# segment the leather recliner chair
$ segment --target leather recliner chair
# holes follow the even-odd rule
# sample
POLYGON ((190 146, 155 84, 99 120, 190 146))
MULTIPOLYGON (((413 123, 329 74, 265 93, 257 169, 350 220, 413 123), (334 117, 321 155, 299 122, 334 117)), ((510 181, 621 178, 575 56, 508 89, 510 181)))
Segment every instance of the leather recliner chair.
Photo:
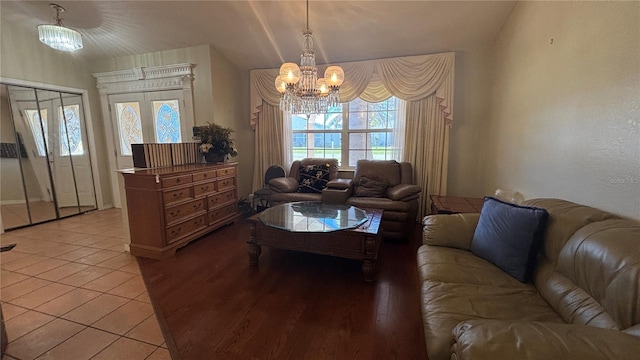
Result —
POLYGON ((375 208, 384 210, 381 223, 383 237, 394 239, 404 239, 416 223, 418 201, 421 191, 420 187, 413 183, 413 172, 412 165, 407 162, 403 162, 375 160, 358 160, 351 185, 352 193, 345 203, 360 208, 375 208))
POLYGON ((302 201, 322 201, 322 192, 312 193, 299 192, 300 168, 312 165, 320 165, 329 164, 329 181, 336 179, 338 174, 338 159, 314 158, 306 158, 301 160, 297 160, 293 162, 287 177, 281 177, 269 180, 269 188, 271 192, 270 197, 270 205, 276 205, 289 202, 302 201))

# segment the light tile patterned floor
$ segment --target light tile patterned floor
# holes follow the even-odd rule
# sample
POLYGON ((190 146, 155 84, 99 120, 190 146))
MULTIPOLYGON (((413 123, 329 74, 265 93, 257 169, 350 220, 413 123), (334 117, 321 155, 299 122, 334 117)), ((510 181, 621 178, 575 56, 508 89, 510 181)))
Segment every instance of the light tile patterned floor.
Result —
POLYGON ((170 358, 135 258, 123 250, 123 229, 120 209, 108 209, 1 234, 0 241, 3 245, 14 243, 18 244, 12 251, 0 253, 0 297, 9 343, 3 360, 52 359, 71 359, 75 360, 94 359, 161 360, 170 358))

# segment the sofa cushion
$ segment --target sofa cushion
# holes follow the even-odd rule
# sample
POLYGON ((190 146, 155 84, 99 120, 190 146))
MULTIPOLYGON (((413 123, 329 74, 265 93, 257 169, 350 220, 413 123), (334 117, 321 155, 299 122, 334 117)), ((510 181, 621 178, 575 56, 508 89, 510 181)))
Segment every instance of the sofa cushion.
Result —
POLYGON ((359 181, 355 187, 354 196, 361 197, 381 197, 385 196, 388 185, 386 181, 368 177, 362 176, 359 181))
POLYGON ((387 182, 388 186, 393 186, 398 185, 401 181, 400 163, 393 160, 366 160, 362 159, 357 161, 357 164, 354 176, 354 183, 357 184, 360 180, 361 177, 366 177, 379 179, 383 179, 387 182))
POLYGON ((507 273, 522 282, 529 282, 533 275, 537 253, 545 231, 548 214, 546 210, 538 208, 526 207, 504 202, 490 197, 485 197, 480 217, 471 245, 471 251, 476 255, 491 262, 507 273))
POLYGON ((329 164, 323 164, 321 165, 313 165, 301 166, 299 170, 299 192, 306 193, 321 193, 322 189, 325 188, 329 180, 329 164))

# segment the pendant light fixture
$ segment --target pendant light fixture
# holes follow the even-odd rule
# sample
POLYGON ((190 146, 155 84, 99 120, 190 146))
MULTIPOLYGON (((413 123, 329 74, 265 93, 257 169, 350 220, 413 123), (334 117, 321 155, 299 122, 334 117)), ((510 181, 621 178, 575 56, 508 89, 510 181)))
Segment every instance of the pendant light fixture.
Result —
POLYGON ((318 74, 313 47, 313 36, 309 28, 309 4, 307 0, 306 4, 307 14, 307 26, 303 33, 304 41, 304 47, 301 57, 300 66, 294 63, 285 63, 280 67, 279 75, 275 80, 275 87, 281 94, 280 109, 295 114, 322 114, 327 112, 328 107, 339 105, 339 89, 344 80, 344 70, 338 66, 329 66, 324 73, 324 78, 318 78, 318 74))
POLYGON ((83 48, 82 37, 80 33, 70 28, 64 26, 60 17, 60 13, 66 11, 63 7, 57 4, 51 3, 50 6, 56 10, 56 16, 55 18, 56 24, 46 24, 38 25, 39 38, 41 42, 55 49, 63 51, 75 51, 83 48))

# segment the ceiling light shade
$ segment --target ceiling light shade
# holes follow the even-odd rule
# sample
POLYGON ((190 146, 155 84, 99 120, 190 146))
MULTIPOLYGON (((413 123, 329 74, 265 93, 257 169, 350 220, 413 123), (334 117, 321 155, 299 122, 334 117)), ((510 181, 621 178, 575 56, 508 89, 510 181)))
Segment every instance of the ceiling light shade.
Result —
POLYGON ((324 75, 328 85, 331 86, 341 86, 344 80, 344 72, 342 68, 338 66, 329 66, 325 71, 324 75))
POLYGON ((287 86, 286 82, 282 80, 282 75, 281 77, 280 75, 276 77, 275 82, 275 86, 278 92, 282 94, 284 94, 286 91, 287 86))
POLYGON ((281 93, 280 109, 291 114, 322 114, 327 112, 328 108, 339 105, 339 89, 344 80, 344 71, 338 66, 330 66, 325 73, 325 78, 318 78, 318 74, 313 47, 313 36, 309 28, 308 4, 307 0, 307 27, 303 33, 304 41, 304 47, 301 55, 300 66, 294 63, 285 63, 281 66, 279 74, 275 82, 276 89, 281 93))
POLYGON ((64 26, 60 17, 60 13, 66 10, 57 4, 50 4, 50 6, 56 10, 56 16, 55 18, 56 24, 48 24, 38 25, 39 40, 52 48, 63 51, 75 51, 83 48, 82 37, 80 33, 70 28, 64 27, 64 26))

